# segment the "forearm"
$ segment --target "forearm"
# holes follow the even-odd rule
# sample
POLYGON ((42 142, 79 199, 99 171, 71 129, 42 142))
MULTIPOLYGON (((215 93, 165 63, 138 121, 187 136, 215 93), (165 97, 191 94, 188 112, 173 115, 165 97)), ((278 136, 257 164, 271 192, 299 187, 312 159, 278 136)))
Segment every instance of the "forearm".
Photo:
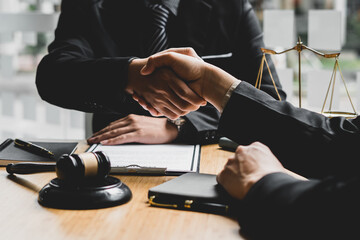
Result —
POLYGON ((203 90, 202 94, 203 98, 209 102, 220 112, 222 112, 224 107, 224 99, 228 91, 233 84, 240 82, 240 81, 231 75, 219 68, 211 64, 205 63, 205 69, 203 77, 204 81, 203 82, 202 90, 203 90))
POLYGON ((337 164, 339 158, 343 158, 344 166, 348 164, 354 165, 353 160, 345 164, 352 156, 356 155, 356 143, 360 141, 360 132, 358 120, 352 120, 340 118, 335 118, 329 119, 320 114, 303 109, 297 108, 285 101, 277 101, 265 93, 242 81, 233 93, 223 112, 220 122, 219 129, 220 133, 236 142, 240 144, 249 144, 255 141, 259 141, 270 147, 270 148, 282 163, 285 167, 306 177, 325 176, 342 167, 337 164), (238 117, 240 110, 242 117, 238 117))
POLYGON ((329 178, 321 181, 317 180, 304 181, 298 180, 284 173, 274 173, 265 176, 252 187, 243 201, 242 209, 238 212, 240 226, 243 231, 256 239, 258 238, 297 239, 317 239, 331 237, 331 239, 339 235, 344 237, 347 235, 354 237, 353 233, 357 230, 351 227, 352 219, 358 215, 359 211, 358 200, 358 179, 354 178, 341 181, 329 178))

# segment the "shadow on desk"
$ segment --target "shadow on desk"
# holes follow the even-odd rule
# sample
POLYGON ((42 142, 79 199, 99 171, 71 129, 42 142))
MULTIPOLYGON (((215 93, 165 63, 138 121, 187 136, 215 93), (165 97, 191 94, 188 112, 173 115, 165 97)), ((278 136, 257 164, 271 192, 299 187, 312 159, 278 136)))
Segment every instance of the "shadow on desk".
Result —
POLYGON ((31 190, 38 193, 41 189, 41 188, 27 180, 20 177, 18 177, 14 175, 8 175, 7 178, 14 182, 31 190))

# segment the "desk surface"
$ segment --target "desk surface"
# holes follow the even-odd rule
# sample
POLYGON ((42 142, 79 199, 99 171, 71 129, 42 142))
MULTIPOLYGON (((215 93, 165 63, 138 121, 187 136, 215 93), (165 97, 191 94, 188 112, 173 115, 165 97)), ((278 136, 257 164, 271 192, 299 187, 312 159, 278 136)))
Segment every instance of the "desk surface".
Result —
MULTIPOLYGON (((150 207, 147 201, 147 195, 148 189, 175 177, 166 176, 116 176, 129 186, 133 194, 132 200, 123 205, 103 209, 91 210, 61 210, 42 207, 37 201, 39 190, 52 179, 56 177, 55 173, 42 173, 30 175, 18 175, 14 178, 9 178, 4 168, 0 168, 0 205, 1 209, 0 218, 0 233, 1 239, 35 239, 39 240, 47 239, 127 239, 240 239, 239 226, 236 220, 228 217, 210 214, 153 207, 150 207)), ((200 172, 215 174, 221 170, 228 157, 232 156, 233 153, 219 149, 217 145, 202 146, 201 153, 200 172)))

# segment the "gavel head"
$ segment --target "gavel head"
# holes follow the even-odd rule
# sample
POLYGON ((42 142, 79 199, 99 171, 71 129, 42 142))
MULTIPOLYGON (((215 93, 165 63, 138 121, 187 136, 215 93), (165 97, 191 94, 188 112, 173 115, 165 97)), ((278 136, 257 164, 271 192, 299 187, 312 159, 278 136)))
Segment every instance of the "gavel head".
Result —
POLYGON ((87 181, 95 181, 103 179, 107 176, 110 171, 111 167, 109 159, 104 152, 99 151, 97 152, 90 152, 78 154, 73 154, 69 155, 64 153, 58 160, 56 164, 56 173, 58 178, 66 182, 71 183, 81 183, 87 181))

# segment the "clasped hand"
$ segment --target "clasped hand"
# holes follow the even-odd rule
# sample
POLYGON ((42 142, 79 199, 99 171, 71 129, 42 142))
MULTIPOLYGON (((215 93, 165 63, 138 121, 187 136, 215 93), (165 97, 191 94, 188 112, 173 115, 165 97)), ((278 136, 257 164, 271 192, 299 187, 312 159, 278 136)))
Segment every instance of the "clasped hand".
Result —
POLYGON ((170 49, 154 55, 146 59, 134 59, 129 66, 129 81, 125 91, 132 94, 133 98, 137 101, 154 116, 165 116, 173 120, 190 112, 196 110, 201 106, 205 105, 206 102, 199 93, 200 89, 195 90, 189 87, 189 82, 198 80, 201 75, 196 64, 190 68, 177 63, 169 66, 168 57, 164 65, 162 56, 165 54, 170 55, 175 53, 179 53, 190 56, 197 61, 202 61, 191 48, 181 48, 179 49, 170 49))

